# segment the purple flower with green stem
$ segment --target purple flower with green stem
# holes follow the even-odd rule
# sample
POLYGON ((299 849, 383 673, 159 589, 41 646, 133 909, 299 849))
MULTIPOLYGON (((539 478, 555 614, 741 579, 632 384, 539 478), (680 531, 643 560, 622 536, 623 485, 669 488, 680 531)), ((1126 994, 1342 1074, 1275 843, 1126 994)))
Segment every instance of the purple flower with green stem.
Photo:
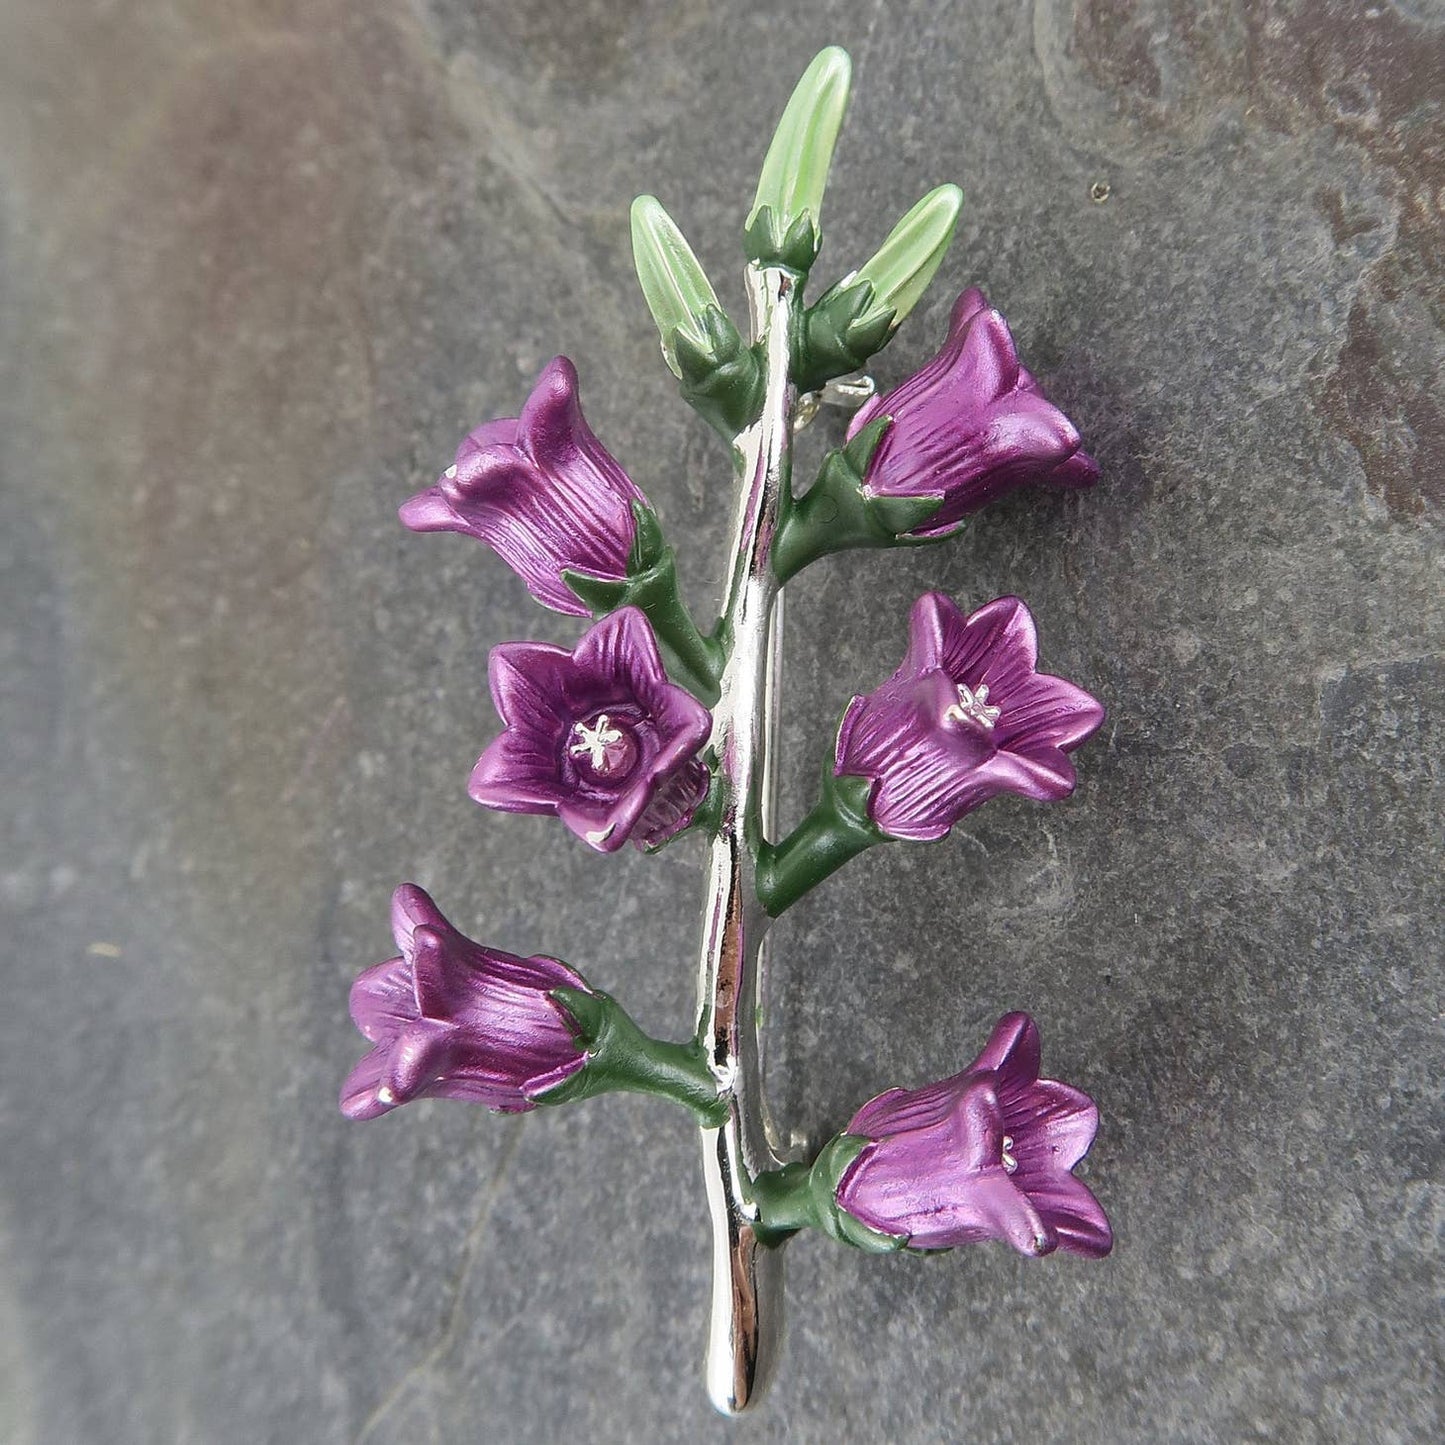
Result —
POLYGON ((935 357, 893 391, 866 403, 854 417, 847 434, 851 440, 876 420, 890 418, 868 460, 861 487, 866 498, 936 498, 938 507, 908 532, 916 538, 942 537, 957 529, 965 517, 1018 485, 1038 481, 1066 487, 1084 487, 1098 479, 1098 465, 1081 448, 1081 436, 1066 416, 1045 397, 1033 376, 1022 367, 1006 321, 977 288, 962 293, 953 309, 946 341, 935 357))
POLYGON ((689 824, 708 789, 708 771, 697 757, 711 731, 711 715, 690 693, 667 680, 651 626, 640 609, 627 606, 594 625, 573 649, 535 642, 503 643, 492 650, 489 671, 491 694, 506 728, 485 750, 472 772, 468 791, 479 804, 502 811, 553 814, 595 850, 612 853, 631 837, 641 847, 657 847, 689 824))
POLYGON ((392 925, 400 955, 364 971, 351 988, 351 1017, 374 1048, 351 1071, 341 1090, 340 1109, 350 1119, 369 1120, 416 1098, 443 1097, 478 1103, 503 1112, 523 1112, 540 1105, 568 1102, 617 1089, 665 1097, 689 1110, 700 1122, 715 1126, 721 1118, 717 1085, 697 1040, 674 1044, 645 1035, 609 995, 593 989, 568 965, 547 956, 523 958, 473 942, 454 929, 422 888, 404 883, 392 897, 392 925))
POLYGON ((1096 700, 1072 683, 1037 671, 1037 637, 1032 616, 1021 599, 1004 596, 966 616, 946 595, 933 591, 920 597, 911 611, 909 648, 898 671, 874 693, 853 698, 841 721, 835 751, 835 773, 870 779, 869 817, 889 837, 929 841, 943 837, 962 816, 1003 792, 1043 801, 1061 800, 1074 790, 1077 775, 1067 756, 1103 724, 1104 710, 1096 700))
POLYGON ((341 1091, 341 1111, 352 1119, 371 1119, 415 1098, 442 1097, 466 1100, 508 1113, 529 1110, 583 1067, 587 1057, 573 1016, 552 996, 559 987, 591 994, 584 980, 564 963, 549 957, 522 958, 472 942, 454 928, 423 889, 405 883, 392 895, 392 928, 400 955, 362 972, 351 989, 351 1018, 374 1047, 350 1073, 341 1091))
POLYGON ((407 501, 400 510, 401 521, 415 531, 457 531, 488 544, 521 577, 537 600, 561 613, 583 616, 590 610, 566 582, 566 572, 594 582, 621 584, 627 579, 629 555, 636 536, 635 505, 648 506, 645 496, 590 430, 580 407, 577 372, 571 361, 559 355, 545 366, 519 417, 488 421, 464 438, 453 463, 434 484, 407 501))
POLYGON ((1098 1128, 1098 1110, 1089 1096, 1067 1084, 1039 1077, 1040 1037, 1030 1016, 1013 1012, 1000 1020, 982 1053, 967 1069, 947 1080, 914 1091, 892 1089, 867 1102, 850 1121, 845 1134, 866 1141, 836 1183, 836 1205, 875 1234, 897 1238, 914 1250, 939 1250, 989 1239, 1002 1239, 1022 1253, 1041 1256, 1057 1249, 1093 1257, 1108 1255, 1113 1243, 1110 1225, 1095 1197, 1071 1172, 1089 1150, 1098 1128))
POLYGON ((887 395, 870 398, 852 418, 845 445, 827 455, 816 485, 790 505, 783 519, 773 557, 774 571, 784 582, 816 558, 851 547, 876 548, 941 540, 957 531, 968 516, 1014 488, 1033 481, 1077 489, 1097 481, 1098 465, 1081 447, 1081 436, 1067 417, 1044 396, 1035 378, 1021 366, 1008 325, 978 289, 969 289, 955 303, 945 344, 931 361, 887 395))
POLYGON ((899 670, 872 694, 855 696, 843 715, 821 799, 794 832, 778 846, 764 848, 759 870, 759 891, 768 910, 775 915, 862 849, 890 838, 926 842, 943 838, 960 818, 1005 791, 1040 801, 1060 800, 1073 792, 1077 776, 1067 755, 1095 732, 1105 718, 1102 706, 1085 691, 1062 679, 1037 672, 1037 637, 1029 609, 1019 598, 998 598, 966 617, 947 596, 933 591, 920 597, 911 611, 909 648, 899 670))

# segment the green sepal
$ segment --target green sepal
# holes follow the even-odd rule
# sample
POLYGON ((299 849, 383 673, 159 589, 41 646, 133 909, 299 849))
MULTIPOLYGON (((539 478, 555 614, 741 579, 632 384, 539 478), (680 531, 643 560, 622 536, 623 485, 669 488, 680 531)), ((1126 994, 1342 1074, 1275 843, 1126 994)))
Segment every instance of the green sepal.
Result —
POLYGON ((912 536, 915 529, 925 523, 942 506, 943 497, 869 496, 863 486, 869 463, 892 419, 878 416, 842 447, 827 454, 814 487, 791 506, 780 528, 771 557, 778 581, 786 582, 809 563, 825 555, 848 549, 927 545, 943 538, 912 536))
POLYGON ((846 1134, 837 1135, 824 1147, 811 1166, 796 1164, 762 1174, 753 1179, 752 1194, 760 1215, 760 1224, 753 1226, 763 1244, 779 1245, 803 1228, 814 1227, 833 1240, 876 1254, 895 1252, 907 1244, 906 1238, 878 1232, 847 1213, 837 1204, 836 1193, 842 1177, 870 1142, 867 1138, 846 1134))
POLYGON ((835 285, 804 313, 795 335, 794 373, 800 392, 815 390, 831 379, 860 369, 887 343, 896 328, 894 310, 877 304, 877 294, 871 281, 854 278, 835 285))
POLYGON ((628 576, 623 580, 601 579, 566 568, 561 574, 564 582, 597 618, 625 606, 637 606, 647 617, 663 651, 670 676, 710 707, 719 699, 718 681, 725 661, 722 645, 699 631, 679 592, 674 549, 667 543, 655 512, 640 501, 631 503, 636 528, 628 562, 628 576))
POLYGON ((700 1043, 677 1044, 651 1038, 642 1031, 620 1005, 608 994, 563 986, 550 991, 550 997, 571 1018, 575 1035, 587 1055, 584 1065, 563 1082, 536 1098, 536 1103, 548 1106, 578 1101, 608 1092, 627 1091, 667 1098, 689 1110, 702 1126, 717 1127, 725 1120, 727 1109, 700 1043))
POLYGON ((782 267, 805 276, 816 260, 821 244, 821 233, 811 213, 806 211, 785 225, 782 217, 771 206, 765 206, 756 213, 744 232, 744 251, 749 260, 762 267, 782 267))
POLYGON ((680 394, 704 419, 730 441, 753 423, 761 411, 764 387, 762 364, 756 349, 745 344, 739 332, 720 307, 711 306, 702 314, 703 339, 696 339, 681 329, 673 333, 672 343, 678 369, 680 394))
POLYGON ((852 775, 836 776, 830 758, 824 766, 819 799, 799 825, 779 845, 763 844, 759 850, 756 872, 756 895, 769 915, 774 918, 863 850, 892 839, 870 819, 869 804, 874 786, 873 779, 852 775))
POLYGON ((624 605, 628 587, 628 582, 598 578, 569 569, 564 569, 561 574, 562 580, 596 618, 611 612, 624 605))

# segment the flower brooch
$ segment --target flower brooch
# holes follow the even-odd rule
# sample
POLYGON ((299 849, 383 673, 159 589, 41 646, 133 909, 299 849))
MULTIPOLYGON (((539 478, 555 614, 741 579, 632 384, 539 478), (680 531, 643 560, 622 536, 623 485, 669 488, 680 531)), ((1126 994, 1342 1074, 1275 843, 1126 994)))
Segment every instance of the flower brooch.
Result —
POLYGON ((587 426, 571 361, 551 360, 516 418, 488 422, 467 436, 442 476, 400 508, 412 530, 462 532, 495 550, 545 607, 594 620, 572 648, 518 641, 493 648, 488 677, 503 728, 477 758, 468 787, 478 804, 503 811, 552 814, 589 848, 654 850, 692 830, 707 844, 697 1028, 681 1043, 648 1037, 617 1002, 556 958, 520 958, 468 940, 415 884, 396 890, 391 915, 399 956, 364 971, 351 989, 351 1016, 372 1047, 342 1086, 341 1111, 367 1120, 421 1097, 457 1098, 512 1112, 628 1089, 673 1099, 700 1125, 713 1230, 713 1291, 706 1375, 713 1403, 729 1414, 748 1408, 767 1383, 780 1335, 782 1245, 804 1228, 867 1251, 936 1251, 996 1239, 1026 1254, 1106 1255, 1112 1236, 1100 1204, 1072 1171, 1091 1147, 1098 1111, 1079 1089, 1041 1077, 1039 1030, 1022 1012, 1003 1017, 975 1061, 948 1080, 874 1097, 810 1161, 779 1158, 764 1131, 755 1037, 761 944, 771 921, 866 847, 942 839, 963 816, 1001 793, 1054 802, 1075 788, 1071 753, 1101 726, 1104 709, 1079 686, 1038 671, 1035 621, 1019 598, 1001 597, 967 612, 940 592, 917 599, 898 670, 844 709, 816 804, 787 836, 774 837, 768 794, 779 590, 814 560, 845 549, 924 545, 954 535, 978 509, 1023 483, 1086 487, 1099 473, 1074 427, 1022 366, 1005 320, 976 288, 957 299, 941 350, 919 372, 882 397, 862 370, 925 293, 953 236, 962 194, 941 185, 906 215, 872 258, 808 305, 803 294, 821 244, 820 203, 851 80, 848 56, 834 47, 816 56, 791 97, 768 151, 744 234, 750 316, 747 340, 725 311, 683 236, 655 198, 634 202, 631 237, 639 281, 682 396, 728 443, 738 479, 732 571, 720 618, 704 632, 679 596, 675 555, 647 498, 587 426), (846 436, 805 491, 793 487, 793 434, 828 404, 856 407, 846 436))

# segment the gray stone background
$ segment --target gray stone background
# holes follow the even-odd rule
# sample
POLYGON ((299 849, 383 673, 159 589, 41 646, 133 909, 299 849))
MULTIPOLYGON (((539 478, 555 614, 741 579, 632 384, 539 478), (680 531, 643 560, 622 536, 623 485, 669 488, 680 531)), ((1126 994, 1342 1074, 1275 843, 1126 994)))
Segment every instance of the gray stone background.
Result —
POLYGON ((775 6, 479 0, 8 0, 0 9, 3 138, 4 990, 0 1224, 0 1437, 8 1442, 851 1441, 1425 1441, 1439 1432, 1441 521, 1442 6, 1425 0, 1061 0, 775 6), (787 648, 784 811, 797 817, 842 704, 895 665, 912 596, 937 586, 972 604, 1016 590, 1039 617, 1044 664, 1098 692, 1112 713, 1066 805, 997 801, 934 849, 879 849, 780 926, 770 1016, 772 1097, 788 1124, 821 1137, 875 1090, 956 1070, 1011 1006, 1040 1018, 1047 1071, 1090 1089, 1105 1119, 1085 1172, 1118 1229, 1110 1261, 1024 1261, 995 1246, 928 1260, 863 1258, 810 1238, 790 1249, 789 1340, 771 1401, 740 1426, 713 1420, 699 1386, 706 1229, 692 1131, 662 1104, 623 1097, 511 1120, 437 1101, 362 1127, 336 1114, 337 1085, 362 1048, 344 1007, 353 973, 388 953, 388 892, 410 877, 489 942, 574 959, 661 1034, 690 1026, 701 850, 690 840, 658 859, 592 856, 549 821, 485 814, 464 797, 466 771, 496 725, 483 689, 487 647, 501 638, 575 635, 475 544, 405 533, 393 514, 479 419, 512 411, 554 351, 576 358, 594 427, 661 507, 700 610, 719 598, 729 475, 722 451, 676 399, 631 275, 626 214, 634 193, 659 193, 739 305, 737 232, 770 124, 811 53, 836 41, 855 55, 855 104, 834 166, 822 276, 854 265, 924 188, 959 179, 967 208, 939 287, 878 364, 887 385, 932 353, 956 289, 983 283, 1104 466, 1093 493, 1016 495, 947 549, 834 559, 793 588, 787 648))

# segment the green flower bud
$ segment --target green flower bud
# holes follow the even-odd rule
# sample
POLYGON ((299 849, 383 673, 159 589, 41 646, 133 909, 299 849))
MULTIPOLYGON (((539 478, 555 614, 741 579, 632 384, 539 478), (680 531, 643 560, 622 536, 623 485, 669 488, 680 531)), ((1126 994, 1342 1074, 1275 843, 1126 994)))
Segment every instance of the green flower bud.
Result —
POLYGON ((882 311, 892 311, 892 325, 896 327, 921 298, 933 278, 953 238, 963 196, 957 185, 945 184, 928 193, 898 223, 880 249, 856 273, 855 281, 872 283, 874 295, 866 313, 860 320, 866 322, 882 311))
POLYGON ((644 297, 659 331, 664 358, 675 375, 681 376, 674 340, 679 333, 705 347, 709 336, 706 319, 709 308, 719 308, 718 300, 699 262, 673 220, 654 196, 644 195, 635 199, 631 209, 631 231, 635 266, 644 297))
MULTIPOLYGON (((825 49, 815 57, 793 91, 765 157, 747 227, 750 233, 762 212, 771 212, 771 229, 780 239, 806 218, 813 235, 812 252, 816 254, 821 205, 833 152, 848 98, 851 79, 851 62, 847 52, 836 46, 825 49)), ((764 263, 777 258, 759 254, 752 258, 764 263)))

